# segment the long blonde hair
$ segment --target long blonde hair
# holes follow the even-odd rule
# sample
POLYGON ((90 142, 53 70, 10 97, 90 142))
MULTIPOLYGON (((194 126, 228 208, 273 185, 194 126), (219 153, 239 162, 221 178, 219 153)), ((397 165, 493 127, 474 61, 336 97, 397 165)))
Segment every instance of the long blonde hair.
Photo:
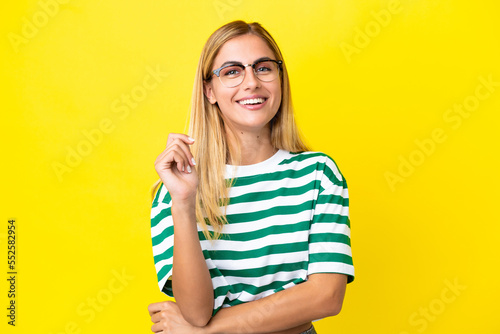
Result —
MULTIPOLYGON (((239 142, 235 148, 228 145, 226 132, 222 115, 218 105, 210 103, 204 93, 204 83, 211 80, 212 69, 214 60, 222 46, 232 38, 248 34, 253 34, 262 38, 273 52, 277 60, 284 60, 280 49, 269 33, 258 22, 248 23, 239 20, 228 23, 216 30, 209 38, 204 46, 199 61, 196 73, 191 103, 189 134, 195 141, 191 148, 192 153, 195 158, 199 180, 197 192, 196 219, 202 228, 206 238, 212 240, 219 238, 226 220, 225 212, 220 209, 229 203, 229 189, 234 180, 225 178, 226 165, 229 161, 234 162, 240 161, 239 142), (209 233, 209 224, 213 229, 213 233, 209 233)), ((280 74, 282 96, 279 110, 271 122, 271 143, 275 148, 295 152, 308 150, 301 138, 294 119, 289 80, 285 62, 283 62, 280 74)), ((159 180, 151 190, 154 197, 159 180)))

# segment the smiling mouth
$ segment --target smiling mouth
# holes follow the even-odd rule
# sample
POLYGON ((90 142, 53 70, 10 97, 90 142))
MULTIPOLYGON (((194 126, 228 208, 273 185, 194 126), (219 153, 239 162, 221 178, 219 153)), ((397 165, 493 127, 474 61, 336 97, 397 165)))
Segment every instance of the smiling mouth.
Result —
POLYGON ((247 99, 238 101, 236 102, 242 105, 255 105, 264 103, 267 99, 268 98, 255 98, 251 99, 247 99))

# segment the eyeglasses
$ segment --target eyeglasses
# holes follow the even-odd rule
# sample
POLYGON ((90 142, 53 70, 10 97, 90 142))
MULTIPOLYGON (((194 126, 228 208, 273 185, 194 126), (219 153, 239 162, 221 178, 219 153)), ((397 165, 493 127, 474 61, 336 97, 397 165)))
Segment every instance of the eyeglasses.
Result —
POLYGON ((256 62, 253 64, 231 64, 220 67, 212 72, 214 74, 218 77, 223 86, 230 88, 240 85, 244 81, 246 67, 251 66, 253 69, 254 73, 258 79, 264 82, 270 82, 276 79, 279 75, 280 69, 282 65, 282 60, 265 59, 256 62))

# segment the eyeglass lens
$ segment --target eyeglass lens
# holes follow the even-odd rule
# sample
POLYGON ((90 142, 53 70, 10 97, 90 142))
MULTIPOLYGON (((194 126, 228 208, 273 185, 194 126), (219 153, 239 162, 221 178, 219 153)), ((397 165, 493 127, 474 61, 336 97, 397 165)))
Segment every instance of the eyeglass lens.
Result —
MULTIPOLYGON (((219 77, 223 85, 227 87, 234 87, 242 83, 245 75, 245 70, 243 65, 233 65, 225 68, 220 71, 219 77)), ((254 72, 258 79, 265 82, 269 82, 274 80, 278 77, 279 71, 278 64, 272 61, 261 61, 263 62, 256 63, 254 67, 254 72)))

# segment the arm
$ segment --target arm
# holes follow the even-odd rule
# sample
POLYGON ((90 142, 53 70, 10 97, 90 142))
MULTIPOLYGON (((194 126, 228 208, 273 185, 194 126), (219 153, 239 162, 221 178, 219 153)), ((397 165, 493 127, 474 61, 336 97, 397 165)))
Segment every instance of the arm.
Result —
POLYGON ((341 310, 346 288, 347 276, 340 274, 313 274, 305 282, 262 299, 228 308, 221 309, 212 319, 206 328, 206 333, 214 334, 233 333, 269 333, 282 331, 302 325, 314 320, 338 314, 341 310))
POLYGON ((176 205, 175 202, 172 206, 172 215, 174 222, 174 243, 172 281, 172 287, 176 301, 183 315, 188 322, 196 326, 202 326, 206 325, 212 315, 214 302, 212 282, 202 251, 198 236, 194 208, 189 205, 184 204, 176 205))
POLYGON ((347 276, 340 274, 312 274, 307 281, 259 300, 242 304, 228 308, 223 308, 214 316, 206 327, 195 327, 186 321, 175 302, 160 302, 149 305, 149 312, 153 325, 151 329, 155 333, 221 334, 230 333, 234 334, 243 333, 263 333, 282 334, 295 333, 300 329, 302 331, 308 328, 300 327, 313 320, 338 314, 341 309, 345 292, 347 276))
POLYGON ((171 212, 174 228, 174 239, 172 273, 172 288, 176 301, 183 316, 189 323, 198 326, 203 326, 207 324, 212 314, 214 301, 211 278, 204 258, 199 240, 195 216, 196 194, 198 183, 198 177, 189 147, 193 142, 188 136, 181 134, 169 134, 166 149, 159 155, 155 163, 155 169, 168 190, 172 200, 171 212))

